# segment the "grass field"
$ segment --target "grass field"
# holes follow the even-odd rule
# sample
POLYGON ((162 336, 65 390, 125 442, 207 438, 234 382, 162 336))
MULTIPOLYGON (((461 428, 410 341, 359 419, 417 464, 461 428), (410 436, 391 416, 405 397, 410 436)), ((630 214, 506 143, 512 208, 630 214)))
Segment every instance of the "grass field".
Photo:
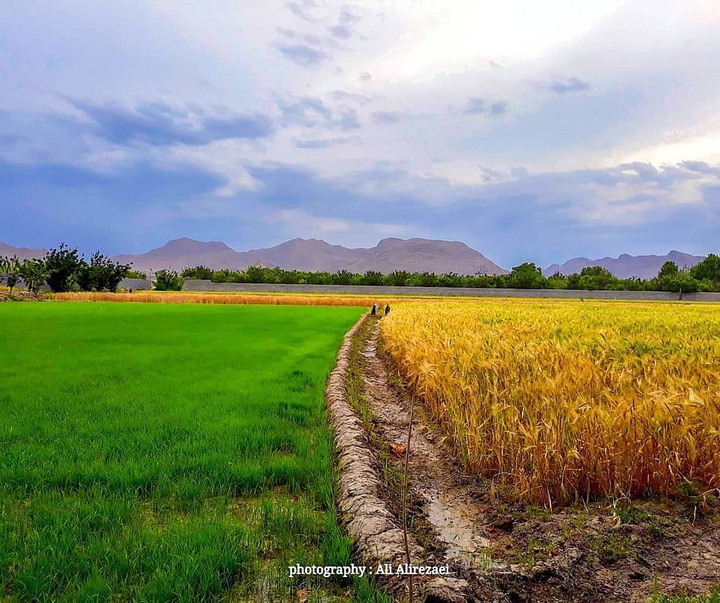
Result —
POLYGON ((324 415, 323 388, 344 333, 362 313, 359 308, 237 306, 181 304, 27 303, 0 305, 0 600, 77 601, 145 601, 260 600, 282 596, 295 601, 297 588, 320 589, 326 595, 341 595, 348 587, 321 578, 318 582, 290 582, 286 577, 288 564, 348 564, 351 546, 338 529, 334 513, 331 439, 324 415))
POLYGON ((716 305, 549 301, 487 301, 471 303, 405 304, 381 322, 385 347, 405 378, 445 429, 466 467, 511 487, 517 497, 548 505, 598 497, 635 497, 647 494, 696 497, 720 495, 720 308, 716 305))

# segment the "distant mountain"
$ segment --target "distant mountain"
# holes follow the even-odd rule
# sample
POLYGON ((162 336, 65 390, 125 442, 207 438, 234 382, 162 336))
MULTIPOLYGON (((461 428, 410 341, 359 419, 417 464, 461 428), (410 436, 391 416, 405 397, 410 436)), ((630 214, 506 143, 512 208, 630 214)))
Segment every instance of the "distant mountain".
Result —
POLYGON ((237 269, 244 267, 242 259, 237 256, 241 255, 221 242, 202 242, 187 238, 181 238, 170 241, 161 247, 137 255, 127 254, 112 257, 117 262, 132 264, 133 269, 144 271, 148 270, 171 269, 180 270, 185 267, 192 267, 202 265, 214 268, 226 268, 237 269))
POLYGON ((547 277, 555 273, 569 274, 578 273, 584 268, 590 266, 600 266, 607 269, 618 278, 628 278, 637 277, 645 279, 654 278, 658 273, 662 265, 667 261, 673 261, 681 268, 686 266, 691 267, 700 262, 705 256, 696 256, 674 250, 663 256, 653 255, 646 255, 634 256, 623 254, 616 258, 607 257, 600 259, 592 260, 584 257, 574 258, 560 265, 556 264, 547 267, 543 272, 547 277))
POLYGON ((380 241, 376 247, 366 250, 366 254, 358 254, 358 259, 348 266, 348 270, 361 273, 372 270, 388 273, 397 270, 404 270, 410 272, 423 272, 469 274, 504 274, 508 272, 462 242, 433 240, 418 238, 406 239, 389 238, 380 241))
POLYGON ((348 270, 354 272, 365 272, 371 270, 387 273, 397 270, 420 272, 471 274, 479 273, 502 274, 507 272, 480 253, 459 242, 442 241, 423 239, 383 239, 376 247, 352 249, 315 239, 294 239, 270 248, 236 252, 222 242, 203 242, 183 238, 170 241, 166 245, 143 254, 115 256, 115 260, 132 264, 134 269, 145 271, 169 268, 177 270, 202 265, 215 269, 225 268, 242 270, 251 265, 276 266, 289 270, 328 271, 348 270))
POLYGON ((0 257, 12 257, 17 256, 20 260, 37 258, 41 258, 46 255, 47 251, 43 249, 34 249, 21 247, 19 248, 0 242, 0 257))

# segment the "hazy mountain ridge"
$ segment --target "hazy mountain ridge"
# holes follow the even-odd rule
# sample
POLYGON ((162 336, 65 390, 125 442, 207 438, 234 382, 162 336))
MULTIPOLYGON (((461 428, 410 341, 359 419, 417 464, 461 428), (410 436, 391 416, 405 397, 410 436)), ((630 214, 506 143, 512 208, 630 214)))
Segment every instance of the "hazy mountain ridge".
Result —
POLYGON ((43 249, 36 249, 21 247, 16 247, 0 242, 0 257, 17 257, 21 260, 28 259, 41 258, 46 255, 47 251, 43 249))
POLYGON ((608 257, 593 260, 585 257, 574 258, 562 264, 552 264, 542 271, 545 276, 550 276, 558 272, 565 274, 579 273, 583 268, 591 266, 600 266, 607 269, 615 276, 619 278, 631 278, 636 277, 644 279, 650 279, 656 277, 663 264, 667 261, 673 261, 681 268, 686 266, 691 267, 700 262, 706 256, 697 256, 673 250, 665 255, 646 255, 632 256, 624 253, 616 258, 608 257))
POLYGON ((161 247, 143 254, 115 256, 115 260, 133 264, 133 268, 139 270, 155 270, 163 268, 181 269, 201 265, 216 269, 227 268, 241 271, 251 265, 276 266, 289 270, 320 271, 335 272, 341 270, 356 272, 376 271, 386 273, 396 270, 423 272, 470 274, 482 273, 501 274, 508 272, 480 253, 460 242, 443 241, 424 239, 384 239, 374 248, 348 248, 315 239, 294 239, 270 248, 238 252, 222 243, 214 242, 205 243, 185 238, 171 241, 161 247))

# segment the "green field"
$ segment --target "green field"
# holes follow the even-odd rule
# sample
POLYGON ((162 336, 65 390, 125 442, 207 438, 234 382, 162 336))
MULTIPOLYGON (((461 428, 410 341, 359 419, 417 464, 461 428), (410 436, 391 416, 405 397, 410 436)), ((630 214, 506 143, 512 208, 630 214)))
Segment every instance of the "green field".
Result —
POLYGON ((334 512, 331 438, 324 414, 323 388, 344 333, 360 317, 361 309, 328 307, 91 303, 0 304, 0 600, 171 601, 297 599, 296 589, 307 588, 331 598, 347 591, 348 585, 323 579, 290 582, 286 577, 288 564, 348 564, 351 546, 337 526, 334 512))

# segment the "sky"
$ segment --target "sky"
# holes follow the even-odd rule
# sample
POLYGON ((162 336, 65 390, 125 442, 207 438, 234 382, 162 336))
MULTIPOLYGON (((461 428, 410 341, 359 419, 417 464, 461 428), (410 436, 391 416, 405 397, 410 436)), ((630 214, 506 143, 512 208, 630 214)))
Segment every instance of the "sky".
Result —
POLYGON ((350 247, 370 247, 386 237, 461 240, 506 268, 528 260, 544 266, 578 256, 597 258, 622 254, 663 254, 672 249, 702 255, 720 250, 720 6, 716 0, 544 0, 356 0, 182 0, 3 0, 0 4, 0 241, 17 246, 49 248, 63 241, 89 254, 97 248, 108 254, 144 252, 179 236, 224 242, 240 251, 271 246, 295 237, 320 239, 350 247))

